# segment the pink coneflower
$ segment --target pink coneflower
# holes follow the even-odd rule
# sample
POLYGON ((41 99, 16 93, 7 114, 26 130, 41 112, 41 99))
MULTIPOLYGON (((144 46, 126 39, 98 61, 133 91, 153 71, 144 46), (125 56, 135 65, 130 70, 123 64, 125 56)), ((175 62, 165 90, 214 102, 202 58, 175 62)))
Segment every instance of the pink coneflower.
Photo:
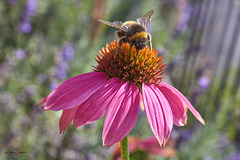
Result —
POLYGON ((97 56, 96 60, 98 64, 94 71, 73 77, 65 81, 61 84, 48 96, 41 101, 39 105, 45 103, 44 110, 51 110, 56 111, 63 110, 60 120, 60 133, 63 133, 72 120, 74 128, 93 122, 106 115, 104 124, 102 137, 104 146, 110 147, 115 143, 121 141, 133 128, 137 120, 140 101, 144 108, 148 121, 152 130, 160 145, 165 145, 169 137, 173 125, 182 126, 186 124, 187 119, 186 108, 188 108, 200 122, 204 124, 204 121, 199 113, 193 107, 190 103, 178 90, 162 81, 164 72, 164 65, 162 61, 162 57, 156 57, 157 53, 153 48, 152 53, 148 47, 137 52, 135 47, 130 48, 129 44, 124 44, 119 48, 116 41, 107 46, 100 51, 101 57, 97 56))

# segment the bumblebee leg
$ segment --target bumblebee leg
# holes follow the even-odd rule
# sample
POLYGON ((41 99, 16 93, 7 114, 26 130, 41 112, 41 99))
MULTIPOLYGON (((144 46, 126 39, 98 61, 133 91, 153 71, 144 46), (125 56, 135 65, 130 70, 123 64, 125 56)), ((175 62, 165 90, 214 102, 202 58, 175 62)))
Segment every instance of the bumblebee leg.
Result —
POLYGON ((118 42, 118 46, 117 53, 118 53, 120 48, 123 42, 124 44, 126 42, 126 38, 124 37, 123 37, 119 39, 118 42))
POLYGON ((149 41, 149 46, 152 53, 152 43, 153 42, 149 41))
POLYGON ((152 46, 151 37, 150 33, 147 33, 147 35, 149 43, 149 47, 152 53, 152 46))
POLYGON ((121 38, 126 35, 125 34, 123 31, 120 30, 115 32, 117 37, 120 39, 121 38))
POLYGON ((123 42, 122 38, 121 40, 120 38, 118 41, 118 48, 120 48, 123 42))

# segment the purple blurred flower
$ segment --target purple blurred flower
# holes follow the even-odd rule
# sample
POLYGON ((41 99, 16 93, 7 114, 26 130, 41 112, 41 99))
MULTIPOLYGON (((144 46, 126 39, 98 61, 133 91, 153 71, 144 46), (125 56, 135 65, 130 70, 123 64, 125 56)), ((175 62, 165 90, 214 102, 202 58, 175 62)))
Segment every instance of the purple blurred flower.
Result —
POLYGON ((181 138, 186 139, 184 140, 191 138, 192 134, 193 133, 188 130, 183 130, 181 134, 181 138))
POLYGON ((46 81, 47 80, 47 76, 44 74, 39 74, 38 77, 38 81, 42 83, 46 81))
POLYGON ((27 0, 26 5, 26 12, 28 16, 35 16, 37 12, 37 0, 27 0))
POLYGON ((180 32, 185 30, 187 29, 187 25, 190 19, 191 15, 192 8, 191 7, 189 4, 185 4, 187 5, 182 6, 180 15, 178 20, 178 24, 176 30, 180 32))
POLYGON ((30 99, 36 94, 36 87, 34 85, 30 85, 26 87, 17 97, 17 101, 21 103, 22 103, 29 100, 30 99))
POLYGON ((68 70, 69 66, 67 62, 63 61, 62 62, 58 64, 58 70, 68 70))
POLYGON ((15 52, 15 56, 18 60, 22 60, 25 59, 26 55, 26 53, 24 49, 18 48, 15 52))
POLYGON ((42 108, 38 107, 33 107, 29 115, 29 116, 31 119, 35 119, 37 115, 42 113, 44 110, 42 108))
POLYGON ((58 82, 52 82, 49 87, 52 92, 59 84, 58 82))
POLYGON ((6 113, 15 111, 17 107, 17 104, 15 103, 15 99, 13 95, 11 94, 13 93, 7 92, 2 92, 4 93, 0 93, 0 99, 1 109, 1 113, 4 114, 6 113))
POLYGON ((176 139, 176 146, 178 147, 183 143, 189 140, 192 136, 192 132, 188 130, 184 130, 180 131, 179 129, 175 129, 172 135, 173 136, 171 137, 176 139))
POLYGON ((159 47, 158 49, 157 47, 157 51, 160 56, 164 56, 166 53, 165 49, 163 47, 159 47))
POLYGON ((63 60, 68 61, 74 60, 73 59, 75 55, 75 51, 74 48, 72 44, 68 44, 64 46, 61 52, 62 52, 62 56, 63 60))
POLYGON ((32 27, 30 23, 28 22, 21 22, 18 26, 19 29, 22 33, 26 33, 27 34, 31 32, 32 31, 32 27))
POLYGON ((169 70, 170 70, 174 68, 174 67, 179 65, 181 62, 181 58, 176 56, 169 62, 168 69, 169 70))
POLYGON ((36 94, 36 89, 33 85, 29 85, 25 90, 26 91, 24 91, 27 96, 32 96, 36 94))
POLYGON ((236 152, 238 151, 234 152, 228 156, 225 160, 240 160, 240 152, 236 152))
POLYGON ((210 78, 206 76, 203 76, 198 79, 198 84, 201 88, 206 89, 208 88, 211 82, 210 78))
POLYGON ((58 65, 57 71, 56 73, 56 77, 61 80, 65 79, 67 77, 67 73, 66 73, 69 67, 68 62, 69 62, 74 59, 75 53, 74 47, 73 44, 68 44, 64 46, 61 51, 61 59, 58 65))
POLYGON ((63 159, 85 159, 84 155, 82 155, 80 156, 78 151, 77 151, 73 149, 66 149, 62 151, 61 152, 61 157, 63 157, 63 159))
POLYGON ((20 124, 23 126, 29 126, 31 122, 31 121, 28 116, 26 116, 24 115, 20 117, 20 124))
POLYGON ((58 69, 56 75, 58 79, 62 80, 66 78, 67 77, 67 73, 66 72, 68 69, 68 63, 64 61, 62 61, 62 62, 58 64, 58 69))
POLYGON ((21 21, 18 26, 19 30, 24 33, 27 34, 31 32, 32 30, 32 25, 30 23, 31 17, 36 15, 37 11, 37 0, 27 0, 25 6, 25 8, 22 13, 21 17, 21 21))
POLYGON ((58 70, 56 74, 56 77, 61 80, 66 79, 67 75, 66 70, 58 70))

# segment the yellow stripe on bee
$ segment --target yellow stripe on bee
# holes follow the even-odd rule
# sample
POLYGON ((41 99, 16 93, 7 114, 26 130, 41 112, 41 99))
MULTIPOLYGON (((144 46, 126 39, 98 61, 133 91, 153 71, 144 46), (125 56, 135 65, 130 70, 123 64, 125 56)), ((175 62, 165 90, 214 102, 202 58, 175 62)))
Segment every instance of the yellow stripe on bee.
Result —
POLYGON ((122 26, 129 25, 139 24, 137 22, 133 21, 127 21, 123 23, 122 26))
POLYGON ((145 31, 141 31, 143 32, 138 32, 134 34, 134 35, 130 37, 131 41, 132 39, 141 38, 146 38, 147 40, 147 32, 145 31))

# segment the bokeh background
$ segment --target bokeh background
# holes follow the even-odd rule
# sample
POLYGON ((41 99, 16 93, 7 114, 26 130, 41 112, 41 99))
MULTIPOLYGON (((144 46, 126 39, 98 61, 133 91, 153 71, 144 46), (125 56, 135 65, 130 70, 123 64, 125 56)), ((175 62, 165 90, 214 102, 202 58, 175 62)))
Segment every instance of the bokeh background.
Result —
MULTIPOLYGON (((164 59, 167 69, 164 80, 174 86, 186 96, 205 119, 206 125, 202 126, 189 111, 188 116, 188 125, 184 127, 174 127, 172 132, 169 146, 165 149, 155 148, 156 152, 150 152, 143 150, 137 150, 131 155, 131 159, 179 160, 240 160, 240 26, 240 0, 234 0, 121 0, 117 1, 105 0, 0 0, 0 139, 0 159, 32 159, 43 160, 48 159, 59 160, 82 160, 113 159, 116 155, 115 145, 108 149, 102 146, 101 136, 104 118, 94 123, 75 129, 70 125, 64 134, 60 134, 58 125, 61 112, 44 111, 36 105, 62 82, 70 77, 91 71, 96 63, 94 59, 100 49, 112 41, 116 39, 115 30, 98 22, 98 18, 110 21, 119 20, 123 21, 134 20, 153 9, 155 13, 147 28, 152 35, 153 46, 164 59), (16 151, 18 147, 23 153, 19 155, 5 154, 8 150, 16 151)), ((144 112, 139 111, 138 122, 130 135, 143 139, 153 135, 146 119, 144 112)))

